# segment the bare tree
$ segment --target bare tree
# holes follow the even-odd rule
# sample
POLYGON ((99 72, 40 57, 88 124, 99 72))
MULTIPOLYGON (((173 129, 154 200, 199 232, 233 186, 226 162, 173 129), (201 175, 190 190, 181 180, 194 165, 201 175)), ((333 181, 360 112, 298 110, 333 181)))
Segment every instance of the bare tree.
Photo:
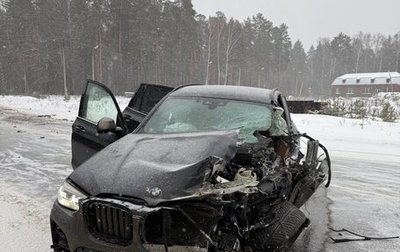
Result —
POLYGON ((206 76, 205 85, 208 85, 209 83, 209 74, 211 59, 211 54, 212 38, 214 34, 215 30, 215 23, 213 22, 212 21, 211 17, 209 17, 208 28, 208 38, 207 49, 207 53, 206 72, 206 76))
POLYGON ((225 78, 224 85, 227 85, 229 75, 228 74, 230 61, 232 52, 235 47, 241 36, 242 31, 240 23, 232 19, 231 19, 228 24, 227 29, 227 34, 225 48, 225 78))
POLYGON ((217 39, 217 61, 218 79, 218 85, 222 84, 221 83, 221 66, 220 55, 220 51, 222 36, 224 31, 226 20, 226 19, 223 13, 219 12, 217 12, 217 22, 218 26, 217 39))

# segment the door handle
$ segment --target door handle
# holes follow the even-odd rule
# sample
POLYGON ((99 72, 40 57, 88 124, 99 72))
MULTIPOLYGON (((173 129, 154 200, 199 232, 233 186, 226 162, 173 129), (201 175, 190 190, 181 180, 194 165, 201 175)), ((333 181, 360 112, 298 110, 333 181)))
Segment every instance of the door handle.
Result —
POLYGON ((85 128, 83 126, 77 125, 79 126, 75 126, 75 129, 76 131, 84 133, 85 132, 85 128))

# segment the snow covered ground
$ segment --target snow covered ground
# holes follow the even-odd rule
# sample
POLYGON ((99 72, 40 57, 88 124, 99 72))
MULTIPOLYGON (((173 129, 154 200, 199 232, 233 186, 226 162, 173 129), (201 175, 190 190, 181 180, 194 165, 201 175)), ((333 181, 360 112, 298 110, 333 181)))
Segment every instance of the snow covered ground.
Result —
MULTIPOLYGON (((328 225, 337 228, 347 228, 357 232, 373 236, 391 236, 400 235, 400 123, 390 123, 368 120, 361 125, 362 120, 319 115, 309 115, 297 114, 292 116, 299 130, 307 133, 317 139, 327 147, 332 156, 333 178, 331 187, 327 189, 321 188, 304 209, 311 220, 311 227, 306 230, 296 244, 296 251, 398 251, 400 240, 359 242, 333 244, 328 237, 334 235, 328 229, 328 225)), ((72 170, 70 166, 70 134, 71 124, 78 111, 79 97, 73 97, 67 102, 60 96, 49 96, 43 99, 20 96, 0 96, 0 224, 0 251, 48 251, 51 242, 48 221, 49 212, 59 186, 63 180, 72 170)), ((116 97, 122 109, 128 104, 130 98, 116 97)))
MULTIPOLYGON (((400 230, 400 123, 390 123, 375 121, 366 121, 363 126, 360 125, 362 121, 358 119, 350 119, 319 115, 300 115, 293 115, 293 119, 300 131, 305 132, 319 140, 326 146, 331 154, 333 175, 331 186, 326 190, 326 197, 329 202, 327 206, 328 214, 328 226, 338 229, 346 228, 365 235, 374 236, 400 236, 400 230)), ((334 244, 328 239, 324 244, 324 251, 399 251, 400 240, 361 242, 354 242, 334 244)), ((331 236, 338 237, 336 233, 328 232, 327 237, 331 236)), ((308 251, 321 251, 312 249, 308 251)), ((312 214, 310 218, 313 223, 312 214)))
POLYGON ((1 251, 38 251, 49 251, 49 245, 51 241, 51 238, 49 234, 48 214, 49 212, 48 208, 38 206, 38 204, 31 198, 26 196, 22 193, 14 191, 6 187, 8 186, 3 184, 0 188, 0 241, 1 251))
POLYGON ((305 132, 317 139, 327 147, 334 156, 351 158, 364 160, 366 159, 374 161, 382 159, 386 162, 394 162, 400 165, 400 123, 390 123, 378 121, 343 118, 323 115, 293 114, 292 118, 301 132, 305 132))
MULTIPOLYGON (((65 101, 63 96, 50 95, 39 98, 28 96, 0 96, 0 106, 2 106, 18 110, 18 111, 26 113, 39 115, 44 116, 50 116, 57 119, 72 121, 76 118, 77 114, 79 108, 80 96, 71 96, 69 101, 65 101)), ((122 111, 126 107, 129 102, 130 98, 122 96, 117 96, 116 98, 122 111)))

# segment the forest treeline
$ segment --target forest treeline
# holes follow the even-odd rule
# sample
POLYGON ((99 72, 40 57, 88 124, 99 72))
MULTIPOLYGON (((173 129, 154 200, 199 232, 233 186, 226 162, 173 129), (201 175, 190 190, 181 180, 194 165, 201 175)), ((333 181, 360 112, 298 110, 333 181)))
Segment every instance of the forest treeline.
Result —
POLYGON ((342 33, 333 38, 320 39, 316 45, 306 50, 300 41, 291 41, 286 24, 274 24, 260 13, 241 21, 227 18, 221 11, 209 17, 196 13, 190 0, 25 0, 2 0, 0 11, 0 94, 59 94, 63 93, 80 94, 87 78, 106 83, 116 94, 135 90, 140 83, 156 83, 174 86, 186 83, 193 83, 242 85, 272 88, 277 87, 288 95, 305 96, 329 95, 331 82, 338 76, 345 73, 360 72, 400 71, 400 34, 388 35, 360 33, 352 37, 342 33))

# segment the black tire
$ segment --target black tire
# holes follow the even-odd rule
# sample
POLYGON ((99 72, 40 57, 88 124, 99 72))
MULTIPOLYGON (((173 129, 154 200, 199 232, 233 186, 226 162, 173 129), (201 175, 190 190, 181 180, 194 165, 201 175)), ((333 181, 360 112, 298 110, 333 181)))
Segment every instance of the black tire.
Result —
POLYGON ((259 221, 263 221, 267 220, 271 223, 268 227, 256 230, 254 233, 253 244, 254 251, 260 252, 281 251, 288 251, 302 231, 309 223, 309 221, 303 213, 298 208, 288 201, 286 201, 271 208, 266 217, 260 217, 259 221))

